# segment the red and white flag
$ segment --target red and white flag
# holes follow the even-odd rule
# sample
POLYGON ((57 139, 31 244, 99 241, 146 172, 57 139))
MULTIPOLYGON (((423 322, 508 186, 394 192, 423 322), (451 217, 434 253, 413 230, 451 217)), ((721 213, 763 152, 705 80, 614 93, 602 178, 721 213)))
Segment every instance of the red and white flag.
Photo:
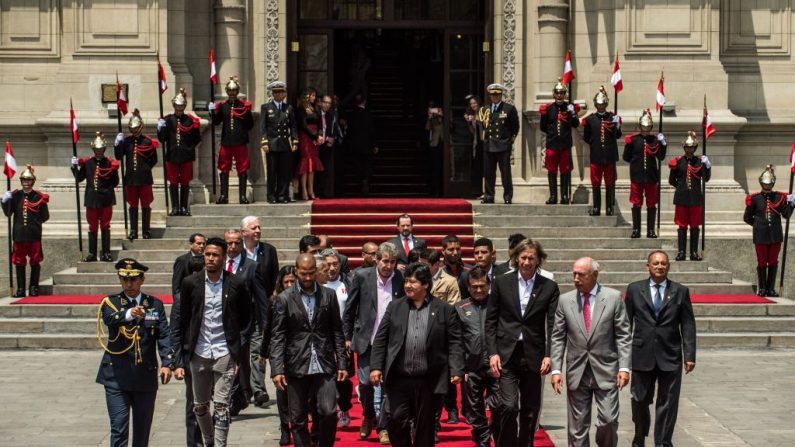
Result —
POLYGON ((214 85, 218 83, 218 79, 216 67, 215 62, 214 53, 212 49, 210 49, 209 52, 209 61, 210 79, 212 84, 214 85))
POLYGON ((706 107, 704 107, 704 113, 703 117, 702 126, 704 133, 705 139, 709 139, 713 134, 717 132, 716 128, 713 124, 710 116, 708 111, 706 107))
POLYGON ((168 87, 165 74, 163 67, 158 58, 158 77, 159 91, 161 95, 168 89, 168 87))
POLYGON ((119 111, 123 116, 127 114, 128 110, 126 94, 125 93, 121 83, 117 80, 117 106, 119 111))
POLYGON ((656 110, 660 110, 664 106, 666 101, 665 97, 664 88, 664 77, 661 73, 661 77, 658 84, 656 94, 656 110))
POLYGON ((79 130, 78 123, 76 117, 75 111, 74 111, 71 99, 70 100, 70 127, 72 135, 72 139, 73 143, 77 143, 79 140, 79 130))
POLYGON ((613 72, 610 81, 614 88, 616 93, 622 92, 623 88, 623 84, 620 70, 619 63, 618 55, 616 55, 613 68, 613 72))
POLYGON ((5 149, 5 154, 4 173, 8 179, 13 178, 17 171, 17 164, 12 150, 10 141, 7 139, 5 149))
POLYGON ((568 85, 571 81, 575 79, 575 76, 571 61, 570 50, 567 50, 564 66, 564 71, 562 79, 562 85, 568 85))
POLYGON ((791 172, 794 174, 795 174, 795 144, 793 144, 792 151, 790 155, 791 172))

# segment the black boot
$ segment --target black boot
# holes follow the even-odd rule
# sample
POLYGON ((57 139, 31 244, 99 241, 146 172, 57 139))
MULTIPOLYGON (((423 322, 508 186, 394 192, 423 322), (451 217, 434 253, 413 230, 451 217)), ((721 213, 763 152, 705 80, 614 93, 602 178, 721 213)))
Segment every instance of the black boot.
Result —
POLYGON ((151 237, 150 227, 151 221, 151 208, 142 208, 142 235, 143 239, 150 239, 151 237))
POLYGON ((593 206, 589 213, 590 216, 600 216, 601 212, 601 186, 593 186, 593 206))
POLYGON ((545 203, 549 205, 550 204, 557 204, 557 174, 548 173, 548 179, 550 195, 548 199, 545 203))
POLYGON ((177 216, 182 215, 180 211, 179 200, 179 186, 173 184, 169 186, 169 198, 171 203, 171 207, 168 216, 177 216))
POLYGON ((88 240, 89 252, 83 262, 97 262, 97 232, 88 232, 88 240))
POLYGON ((229 177, 228 173, 219 173, 221 191, 216 201, 216 204, 228 204, 229 177))
POLYGON ((775 289, 776 278, 777 274, 777 265, 767 266, 766 285, 767 283, 766 292, 765 296, 770 297, 777 297, 779 296, 775 289))
POLYGON ((679 228, 677 231, 678 241, 678 245, 677 254, 675 260, 678 261, 686 261, 686 256, 687 230, 686 228, 679 228))
POLYGON ((283 446, 291 444, 291 434, 289 426, 289 424, 280 424, 280 428, 281 434, 280 438, 279 445, 283 446))
POLYGON ((656 223, 656 208, 647 208, 647 238, 657 238, 655 223, 656 223))
POLYGON ((138 208, 130 207, 129 210, 129 221, 130 229, 128 237, 129 240, 132 241, 138 238, 138 208))
POLYGON ((641 207, 632 207, 632 222, 633 230, 630 238, 640 238, 640 230, 641 222, 640 224, 641 216, 641 207))
POLYGON ((109 229, 101 229, 101 250, 102 252, 101 257, 101 261, 106 262, 111 262, 113 261, 110 250, 110 238, 111 234, 109 229))
POLYGON ((766 267, 757 266, 758 283, 757 292, 757 296, 761 296, 763 297, 767 295, 767 291, 766 289, 767 285, 766 274, 766 267))
POLYGON ((18 298, 25 297, 25 289, 26 275, 25 266, 15 265, 16 270, 16 274, 17 288, 15 292, 11 297, 18 298))
POLYGON ((700 228, 690 228, 690 261, 700 261, 703 259, 699 254, 698 245, 699 247, 699 238, 700 228))
POLYGON ((570 186, 571 178, 571 173, 567 174, 561 174, 561 194, 560 192, 561 197, 560 204, 566 204, 566 205, 570 204, 569 195, 570 186))
POLYGON ((239 204, 250 204, 246 196, 247 188, 247 175, 243 174, 238 176, 239 180, 239 204))
POLYGON ((190 205, 190 194, 189 196, 190 188, 188 185, 183 185, 179 187, 179 198, 180 202, 179 209, 180 215, 185 216, 191 216, 190 205))
POLYGON ((615 186, 606 186, 606 195, 605 199, 606 203, 605 205, 606 211, 607 216, 614 216, 615 194, 615 186))
POLYGON ((29 285, 28 296, 39 296, 39 285, 40 273, 41 267, 37 265, 38 266, 31 266, 30 282, 29 285))

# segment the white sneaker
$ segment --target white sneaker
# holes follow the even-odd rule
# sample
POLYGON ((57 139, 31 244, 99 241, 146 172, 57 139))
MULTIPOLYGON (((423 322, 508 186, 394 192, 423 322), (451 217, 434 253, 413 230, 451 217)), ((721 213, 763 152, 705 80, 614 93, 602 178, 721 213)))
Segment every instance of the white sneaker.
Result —
POLYGON ((342 428, 348 427, 350 424, 351 420, 348 412, 346 411, 340 411, 339 414, 339 426, 342 428))

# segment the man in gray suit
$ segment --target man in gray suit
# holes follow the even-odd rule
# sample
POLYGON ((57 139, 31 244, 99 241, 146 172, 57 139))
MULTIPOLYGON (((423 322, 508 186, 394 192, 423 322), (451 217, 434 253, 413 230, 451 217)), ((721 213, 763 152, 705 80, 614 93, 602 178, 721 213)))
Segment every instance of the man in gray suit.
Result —
POLYGON ((573 272, 575 290, 560 296, 552 338, 552 374, 551 383, 555 394, 559 394, 562 388, 561 372, 563 368, 563 358, 566 353, 568 397, 568 446, 589 446, 589 432, 591 420, 591 403, 595 397, 597 409, 597 421, 596 442, 598 446, 617 446, 618 442, 619 392, 628 382, 632 342, 628 317, 619 291, 602 286, 597 282, 599 266, 598 262, 590 258, 582 258, 574 263, 573 272))

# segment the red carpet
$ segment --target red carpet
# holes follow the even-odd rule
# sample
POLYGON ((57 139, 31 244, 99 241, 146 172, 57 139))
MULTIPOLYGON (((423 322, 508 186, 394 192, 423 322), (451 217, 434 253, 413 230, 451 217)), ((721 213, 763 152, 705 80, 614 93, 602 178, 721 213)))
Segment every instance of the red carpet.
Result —
POLYGON ((354 268, 361 264, 361 247, 368 240, 379 244, 398 235, 396 225, 397 217, 405 212, 414 217, 414 233, 417 237, 426 240, 430 248, 440 248, 442 238, 449 234, 455 234, 462 240, 464 261, 472 262, 472 245, 474 239, 471 203, 462 199, 331 199, 325 200, 319 199, 312 202, 311 234, 326 234, 330 236, 335 249, 348 257, 350 267, 354 268))

